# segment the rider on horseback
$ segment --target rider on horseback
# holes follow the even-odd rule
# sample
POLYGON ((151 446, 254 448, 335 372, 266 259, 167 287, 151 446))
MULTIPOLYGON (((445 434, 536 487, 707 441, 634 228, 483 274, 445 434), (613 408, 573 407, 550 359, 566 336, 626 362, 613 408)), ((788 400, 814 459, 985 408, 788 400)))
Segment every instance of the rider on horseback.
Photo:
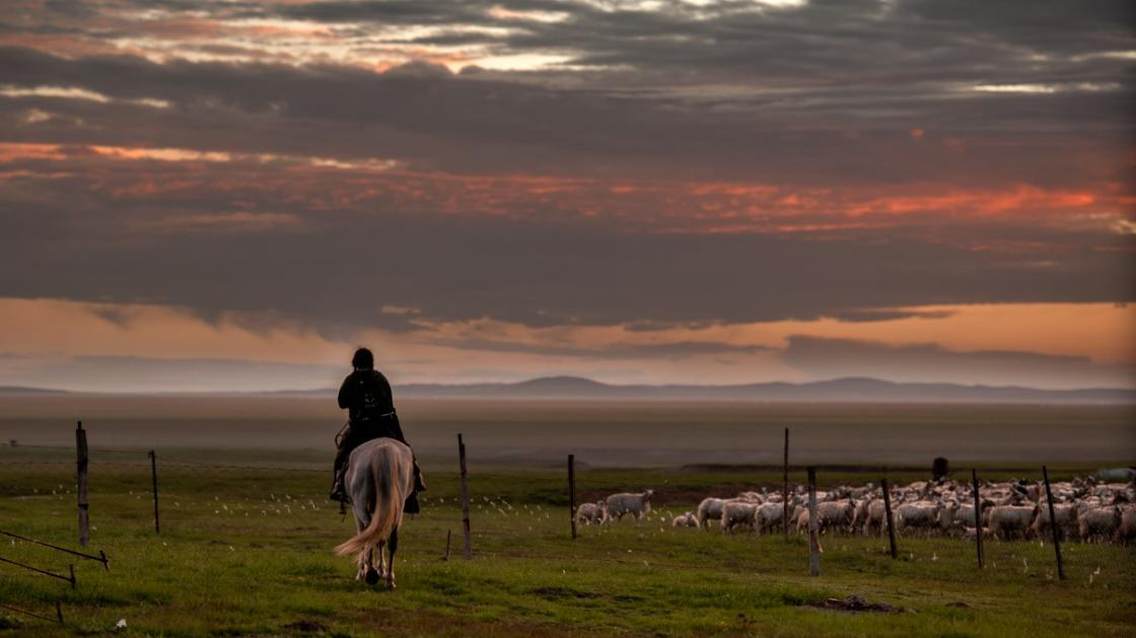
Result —
MULTIPOLYGON (((339 408, 348 410, 349 420, 347 430, 340 440, 334 466, 333 484, 330 499, 343 502, 347 499, 344 482, 347 461, 352 451, 364 442, 381 437, 388 437, 407 444, 394 408, 390 384, 383 374, 374 369, 373 356, 368 348, 359 348, 354 354, 352 362, 354 370, 344 381, 338 395, 339 408)), ((417 492, 426 490, 416 459, 413 464, 415 489, 406 500, 404 511, 408 513, 419 513, 417 492)))

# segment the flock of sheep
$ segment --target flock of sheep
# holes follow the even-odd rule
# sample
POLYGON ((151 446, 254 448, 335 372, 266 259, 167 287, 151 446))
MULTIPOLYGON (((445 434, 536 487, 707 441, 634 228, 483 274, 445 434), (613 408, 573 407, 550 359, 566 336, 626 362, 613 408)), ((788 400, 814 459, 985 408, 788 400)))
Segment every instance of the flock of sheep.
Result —
MULTIPOLYGON (((973 539, 980 527, 984 536, 1001 540, 1051 538, 1051 521, 1043 483, 1026 481, 988 482, 980 484, 981 526, 976 525, 974 491, 969 484, 944 479, 919 482, 889 488, 896 534, 944 535, 973 539)), ((1056 524, 1060 537, 1088 542, 1128 543, 1136 539, 1136 482, 1108 483, 1089 478, 1051 484, 1056 524)), ((786 510, 780 491, 748 491, 727 499, 710 497, 703 499, 696 509, 674 517, 672 527, 708 528, 715 523, 724 533, 745 530, 757 533, 781 532, 786 510)), ((886 532, 885 502, 880 487, 870 483, 863 486, 842 486, 816 493, 817 528, 821 532, 878 535, 886 532)), ((617 493, 596 502, 579 505, 576 514, 578 523, 600 525, 619 520, 628 515, 641 519, 650 513, 653 490, 637 493, 617 493)), ((796 486, 789 497, 789 528, 799 533, 807 532, 811 520, 805 486, 796 486)))

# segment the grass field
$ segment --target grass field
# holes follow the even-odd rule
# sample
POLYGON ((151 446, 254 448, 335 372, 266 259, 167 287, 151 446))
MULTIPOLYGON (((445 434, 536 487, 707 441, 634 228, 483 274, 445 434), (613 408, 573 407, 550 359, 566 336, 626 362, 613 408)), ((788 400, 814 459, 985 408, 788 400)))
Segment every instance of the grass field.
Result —
MULTIPOLYGON (((325 498, 326 475, 302 457, 251 451, 174 450, 160 456, 162 534, 153 534, 146 453, 92 452, 91 491, 92 550, 104 549, 111 558, 110 572, 91 561, 76 560, 77 587, 0 564, 0 602, 47 614, 61 599, 66 627, 0 610, 0 633, 36 636, 107 633, 122 618, 133 635, 284 635, 322 632, 338 635, 681 635, 1124 636, 1136 633, 1136 551, 1123 547, 1066 545, 1068 581, 1055 580, 1052 548, 1034 543, 989 543, 987 569, 976 569, 973 546, 962 541, 901 539, 901 559, 889 559, 882 539, 826 538, 820 578, 807 576, 807 546, 804 540, 673 530, 659 518, 691 507, 699 495, 779 482, 776 473, 699 472, 656 470, 584 470, 577 479, 584 498, 626 488, 655 487, 661 503, 651 521, 582 529, 577 541, 569 538, 563 471, 474 466, 472 472, 474 560, 462 560, 456 474, 434 469, 424 514, 406 523, 397 564, 398 590, 390 593, 354 582, 351 562, 330 553, 354 529, 325 498), (903 608, 895 613, 833 611, 816 607, 826 599, 851 595, 903 608), (453 557, 442 561, 447 530, 454 532, 453 557), (286 469, 243 469, 220 465, 270 465, 286 469)), ((72 452, 5 447, 0 453, 0 528, 75 548, 76 531, 72 452)), ((0 556, 66 573, 70 557, 5 538, 0 556)), ((821 484, 848 479, 846 475, 821 472, 821 484)), ((1085 468, 1057 468, 1058 476, 1085 468)))

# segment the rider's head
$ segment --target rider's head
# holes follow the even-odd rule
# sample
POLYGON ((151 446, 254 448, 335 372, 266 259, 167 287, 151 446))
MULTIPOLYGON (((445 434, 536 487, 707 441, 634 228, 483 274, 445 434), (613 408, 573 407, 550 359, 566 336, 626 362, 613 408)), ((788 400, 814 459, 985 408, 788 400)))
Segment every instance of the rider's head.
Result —
POLYGON ((361 347, 356 350, 353 356, 352 363, 353 367, 357 370, 371 370, 374 366, 374 361, 372 352, 369 349, 361 347))

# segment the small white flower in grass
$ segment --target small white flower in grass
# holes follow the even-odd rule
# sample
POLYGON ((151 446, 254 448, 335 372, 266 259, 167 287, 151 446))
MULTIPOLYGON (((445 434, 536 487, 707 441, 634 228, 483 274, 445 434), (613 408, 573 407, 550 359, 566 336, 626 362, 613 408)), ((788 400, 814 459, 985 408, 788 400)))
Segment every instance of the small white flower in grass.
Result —
POLYGON ((124 618, 120 618, 117 622, 114 627, 115 630, 122 630, 127 628, 127 623, 124 618))

